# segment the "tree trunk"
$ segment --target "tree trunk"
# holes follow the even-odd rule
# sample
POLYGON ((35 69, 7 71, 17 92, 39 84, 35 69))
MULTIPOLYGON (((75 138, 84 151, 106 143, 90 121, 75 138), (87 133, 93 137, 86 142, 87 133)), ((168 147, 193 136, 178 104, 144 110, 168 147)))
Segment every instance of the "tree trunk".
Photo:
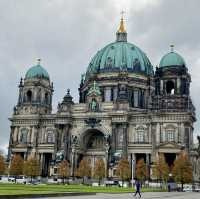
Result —
POLYGON ((62 182, 64 186, 64 177, 62 177, 62 182))
POLYGON ((183 192, 183 181, 181 181, 181 188, 183 192))
POLYGON ((100 176, 99 178, 99 187, 100 185, 100 176))

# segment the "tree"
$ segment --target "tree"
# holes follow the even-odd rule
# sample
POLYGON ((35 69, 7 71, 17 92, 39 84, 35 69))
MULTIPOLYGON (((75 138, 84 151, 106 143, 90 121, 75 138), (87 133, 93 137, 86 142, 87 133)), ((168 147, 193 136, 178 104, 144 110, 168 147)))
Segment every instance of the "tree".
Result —
POLYGON ((91 175, 91 167, 89 161, 85 159, 82 159, 80 163, 79 162, 79 166, 76 172, 77 176, 82 177, 83 179, 83 185, 84 183, 84 177, 90 177, 91 175))
POLYGON ((20 175, 23 175, 24 161, 20 155, 19 154, 15 154, 12 158, 9 171, 9 174, 15 177, 15 184, 16 182, 16 177, 20 175))
POLYGON ((99 186, 100 184, 100 182, 103 177, 105 177, 105 164, 103 160, 104 159, 99 159, 95 162, 94 175, 94 176, 98 178, 99 182, 99 186))
POLYGON ((125 180, 129 180, 131 176, 131 170, 130 165, 127 159, 123 158, 119 161, 119 162, 117 166, 117 175, 122 181, 122 187, 123 185, 125 180))
POLYGON ((159 157, 156 162, 153 172, 154 174, 157 178, 158 179, 159 179, 166 183, 168 181, 169 177, 169 167, 165 160, 165 158, 163 154, 160 154, 159 157))
POLYGON ((144 159, 140 159, 140 161, 139 159, 136 165, 136 178, 140 180, 141 182, 145 182, 143 181, 149 176, 147 167, 144 161, 144 159))
POLYGON ((174 166, 172 170, 172 175, 173 173, 174 178, 177 183, 181 183, 182 187, 182 191, 183 189, 183 185, 186 183, 191 183, 192 181, 192 166, 190 161, 186 152, 181 152, 178 157, 174 162, 174 166))
POLYGON ((62 179, 63 184, 65 184, 65 178, 69 177, 70 175, 70 169, 69 162, 67 160, 63 160, 58 166, 58 174, 62 179))
POLYGON ((30 157, 24 164, 24 175, 30 177, 31 177, 31 181, 32 183, 32 179, 35 177, 39 176, 40 174, 40 164, 38 160, 34 157, 30 157))
POLYGON ((3 155, 0 154, 0 175, 6 174, 5 173, 6 167, 5 160, 3 156, 3 155))

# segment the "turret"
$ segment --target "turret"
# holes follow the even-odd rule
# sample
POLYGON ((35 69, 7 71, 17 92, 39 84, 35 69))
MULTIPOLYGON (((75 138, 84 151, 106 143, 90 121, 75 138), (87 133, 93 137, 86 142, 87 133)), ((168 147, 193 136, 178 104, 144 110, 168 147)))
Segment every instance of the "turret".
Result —
POLYGON ((18 103, 16 107, 15 106, 15 110, 14 114, 43 114, 50 113, 52 109, 52 103, 53 85, 50 81, 50 79, 48 73, 40 64, 41 59, 38 59, 38 61, 37 65, 31 67, 27 72, 24 79, 24 82, 22 78, 21 78, 19 86, 19 94, 18 103))

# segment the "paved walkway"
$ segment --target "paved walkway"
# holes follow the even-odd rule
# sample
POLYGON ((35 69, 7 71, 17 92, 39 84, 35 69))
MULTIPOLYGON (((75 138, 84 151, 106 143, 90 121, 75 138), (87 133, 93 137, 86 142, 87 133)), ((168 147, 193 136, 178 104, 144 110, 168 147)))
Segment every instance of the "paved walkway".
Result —
MULTIPOLYGON (((171 199, 199 199, 200 197, 200 193, 190 192, 169 192, 171 193, 165 192, 160 192, 162 193, 154 192, 148 193, 150 192, 146 193, 142 193, 142 199, 164 199, 162 198, 171 199)), ((94 196, 75 196, 63 197, 59 197, 56 198, 62 199, 131 199, 140 198, 138 197, 133 197, 133 195, 131 194, 101 194, 101 193, 94 196)), ((57 199, 55 198, 57 197, 52 197, 50 198, 42 198, 45 199, 57 199)))

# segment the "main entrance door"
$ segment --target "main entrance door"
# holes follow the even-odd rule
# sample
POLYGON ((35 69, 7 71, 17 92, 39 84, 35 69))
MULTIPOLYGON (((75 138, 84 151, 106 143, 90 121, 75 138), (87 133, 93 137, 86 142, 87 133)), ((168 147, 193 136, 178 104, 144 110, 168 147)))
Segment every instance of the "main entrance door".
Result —
POLYGON ((82 154, 79 154, 78 162, 78 166, 80 162, 83 158, 88 159, 90 163, 92 168, 94 168, 94 167, 96 160, 101 158, 101 159, 105 160, 105 155, 106 155, 105 151, 105 147, 106 141, 103 133, 100 131, 96 129, 89 129, 84 133, 82 143, 82 154))

